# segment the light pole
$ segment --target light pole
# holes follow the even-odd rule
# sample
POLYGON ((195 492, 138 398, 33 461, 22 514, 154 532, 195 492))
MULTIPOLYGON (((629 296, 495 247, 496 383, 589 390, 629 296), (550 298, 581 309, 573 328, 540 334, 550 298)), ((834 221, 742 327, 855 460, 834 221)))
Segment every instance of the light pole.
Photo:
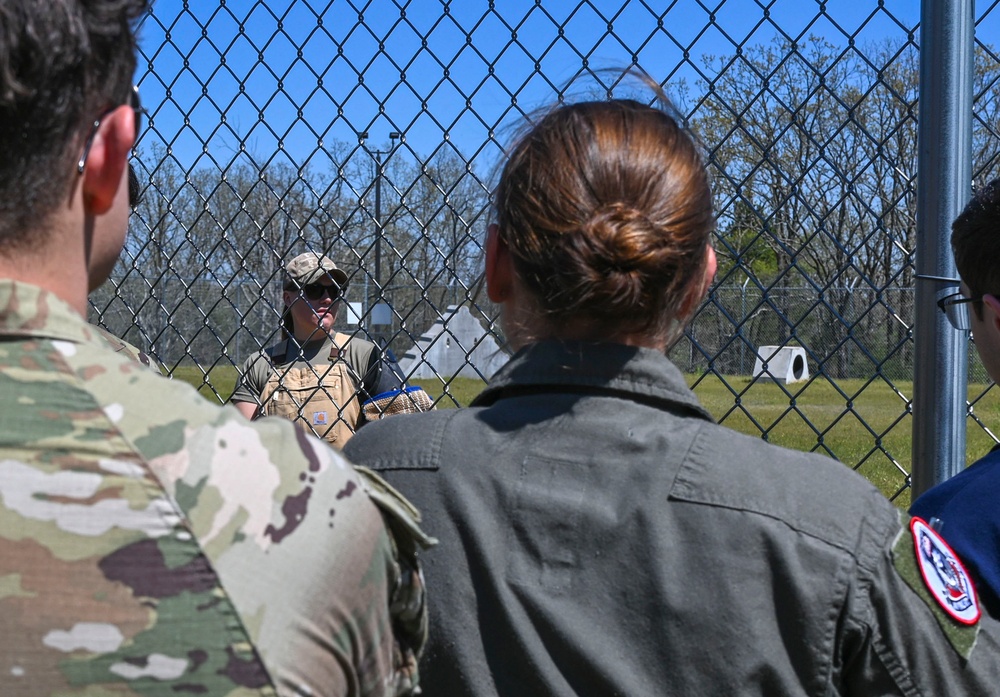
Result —
MULTIPOLYGON (((381 279, 381 247, 384 234, 384 227, 381 215, 381 185, 385 174, 384 170, 383 155, 391 155, 395 148, 396 141, 401 137, 399 132, 393 131, 389 133, 390 145, 389 150, 366 150, 375 157, 377 168, 375 179, 375 222, 376 226, 375 249, 375 269, 374 278, 379 301, 373 305, 369 299, 369 320, 372 326, 379 325, 387 325, 391 323, 391 311, 388 305, 383 302, 384 294, 381 279)), ((363 146, 368 136, 367 132, 361 132, 359 136, 363 146)))
POLYGON ((375 185, 375 215, 377 230, 377 235, 375 243, 375 279, 381 296, 382 289, 381 282, 381 242, 384 235, 384 228, 381 216, 381 185, 384 175, 382 156, 391 154, 395 147, 395 142, 401 135, 393 130, 389 135, 390 141, 390 147, 388 151, 376 150, 372 151, 376 157, 378 170, 375 185))

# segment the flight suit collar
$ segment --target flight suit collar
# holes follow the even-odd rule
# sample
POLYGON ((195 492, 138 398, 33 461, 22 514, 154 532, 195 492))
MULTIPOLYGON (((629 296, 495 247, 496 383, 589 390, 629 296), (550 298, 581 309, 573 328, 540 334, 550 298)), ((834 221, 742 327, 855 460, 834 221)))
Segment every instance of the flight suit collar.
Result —
POLYGON ((683 375, 662 353, 649 349, 614 343, 546 340, 523 347, 492 378, 483 392, 473 401, 472 406, 487 406, 504 397, 528 390, 536 392, 549 387, 560 390, 571 388, 593 392, 616 393, 626 398, 653 403, 661 407, 675 411, 679 409, 714 422, 710 413, 701 406, 693 392, 688 388, 683 375))

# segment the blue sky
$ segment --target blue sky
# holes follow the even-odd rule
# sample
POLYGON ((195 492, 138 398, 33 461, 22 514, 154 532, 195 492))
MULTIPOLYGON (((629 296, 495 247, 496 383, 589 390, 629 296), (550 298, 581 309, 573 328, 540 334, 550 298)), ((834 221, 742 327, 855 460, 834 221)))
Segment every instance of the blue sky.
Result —
MULTIPOLYGON (((369 148, 386 148, 390 130, 404 134, 403 153, 425 158, 441 147, 452 147, 480 166, 496 161, 511 124, 519 122, 522 113, 552 102, 559 88, 587 69, 637 64, 669 86, 684 81, 696 92, 705 55, 732 55, 739 44, 766 44, 782 33, 794 39, 816 34, 840 46, 869 44, 889 38, 902 43, 919 23, 919 0, 854 0, 821 3, 810 0, 667 0, 638 2, 504 0, 493 3, 482 0, 368 0, 276 0, 270 3, 158 0, 140 28, 138 83, 153 123, 140 142, 141 152, 156 145, 166 148, 185 167, 219 164, 249 156, 259 165, 273 159, 297 166, 337 167, 359 142, 358 132, 367 131, 369 148)), ((978 31, 997 35, 997 18, 988 17, 978 31)))

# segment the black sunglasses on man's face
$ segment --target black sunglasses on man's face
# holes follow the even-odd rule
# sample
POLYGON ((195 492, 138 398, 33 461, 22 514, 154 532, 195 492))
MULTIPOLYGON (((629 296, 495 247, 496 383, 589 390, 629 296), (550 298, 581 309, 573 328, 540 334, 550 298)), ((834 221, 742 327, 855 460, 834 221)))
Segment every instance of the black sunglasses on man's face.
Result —
MULTIPOLYGON (((342 287, 335 284, 327 285, 318 282, 305 285, 300 288, 302 295, 310 301, 315 301, 320 300, 325 294, 334 302, 341 300, 346 292, 346 286, 342 287)), ((286 287, 286 290, 294 292, 298 289, 294 286, 286 287)))

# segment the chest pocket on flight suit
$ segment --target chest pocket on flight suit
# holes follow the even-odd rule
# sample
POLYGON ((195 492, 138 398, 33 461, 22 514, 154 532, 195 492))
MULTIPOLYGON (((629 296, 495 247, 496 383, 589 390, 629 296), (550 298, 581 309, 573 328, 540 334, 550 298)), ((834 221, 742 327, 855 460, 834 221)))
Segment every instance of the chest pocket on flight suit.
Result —
MULTIPOLYGON (((276 364, 261 397, 264 413, 269 416, 280 416, 308 427, 312 432, 340 449, 354 433, 360 414, 360 406, 350 368, 338 347, 346 344, 348 336, 337 333, 326 365, 311 365, 300 368, 284 368, 276 364)), ((286 355, 280 346, 274 357, 275 364, 282 363, 286 355)))

